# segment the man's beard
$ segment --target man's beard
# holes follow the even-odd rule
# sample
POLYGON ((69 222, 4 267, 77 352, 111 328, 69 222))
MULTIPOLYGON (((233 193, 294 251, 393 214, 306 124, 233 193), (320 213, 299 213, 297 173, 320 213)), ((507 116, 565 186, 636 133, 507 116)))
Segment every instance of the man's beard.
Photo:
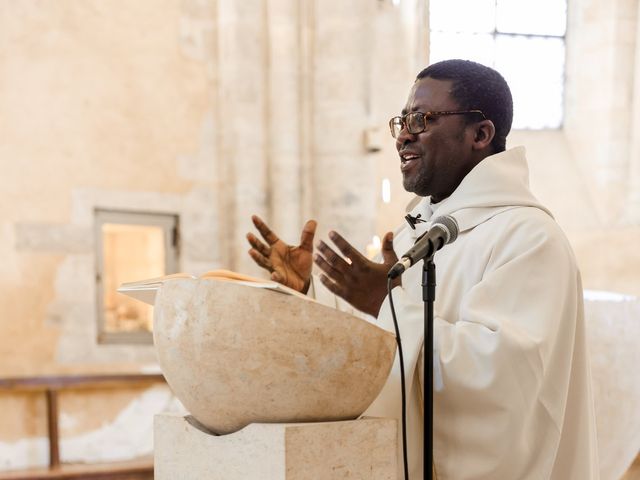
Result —
POLYGON ((428 196, 428 181, 426 173, 421 169, 413 175, 409 176, 407 175, 403 176, 403 186, 406 191, 413 193, 419 196, 428 196))

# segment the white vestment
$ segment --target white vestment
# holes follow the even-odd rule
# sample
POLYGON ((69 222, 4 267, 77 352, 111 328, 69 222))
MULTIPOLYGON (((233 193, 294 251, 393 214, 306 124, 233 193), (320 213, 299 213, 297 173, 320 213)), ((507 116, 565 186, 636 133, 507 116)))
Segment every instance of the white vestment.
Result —
MULTIPOLYGON (((524 148, 520 147, 485 158, 466 176, 451 196, 433 206, 426 197, 413 202, 411 213, 428 221, 411 229, 405 225, 394 236, 394 249, 399 256, 410 248, 418 236, 428 229, 431 220, 443 215, 453 215, 459 224, 459 238, 435 254, 437 277, 434 330, 435 345, 434 366, 437 386, 434 392, 434 461, 438 480, 588 480, 599 479, 594 412, 586 340, 581 283, 574 256, 566 238, 550 214, 530 192, 524 148)), ((404 273, 401 286, 392 291, 401 334, 406 372, 410 479, 423 479, 422 450, 423 421, 422 408, 424 311, 421 286, 422 262, 404 273)), ((364 415, 401 418, 399 362, 397 358, 389 378, 383 390, 364 415)), ((388 297, 381 308, 377 324, 394 332, 388 297)))

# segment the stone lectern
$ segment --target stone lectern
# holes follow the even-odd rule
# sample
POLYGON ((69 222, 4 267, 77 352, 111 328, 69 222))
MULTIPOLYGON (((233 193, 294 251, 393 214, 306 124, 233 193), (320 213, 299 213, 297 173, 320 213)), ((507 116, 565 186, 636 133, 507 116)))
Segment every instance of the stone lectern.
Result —
POLYGON ((269 282, 255 284, 207 279, 171 279, 163 282, 156 295, 154 318, 154 340, 160 364, 169 385, 191 415, 160 414, 155 419, 155 480, 195 479, 254 480, 350 479, 393 480, 398 479, 397 446, 397 423, 395 419, 358 419, 382 389, 394 359, 396 344, 393 334, 355 317, 293 294, 288 294, 269 282))

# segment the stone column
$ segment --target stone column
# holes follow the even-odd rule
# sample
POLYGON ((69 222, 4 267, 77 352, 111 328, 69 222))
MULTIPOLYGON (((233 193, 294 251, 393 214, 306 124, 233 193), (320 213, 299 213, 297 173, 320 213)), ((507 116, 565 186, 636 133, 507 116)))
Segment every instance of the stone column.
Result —
POLYGON ((302 167, 301 130, 305 127, 301 120, 302 114, 299 108, 302 100, 300 67, 302 47, 299 42, 299 11, 302 7, 297 0, 268 0, 266 15, 268 49, 267 53, 268 95, 267 155, 269 162, 269 222, 282 238, 291 243, 298 241, 302 225, 302 167))
POLYGON ((392 116, 399 115, 406 102, 409 91, 418 72, 428 65, 429 32, 428 27, 428 4, 422 0, 404 0, 396 4, 389 0, 385 0, 377 3, 370 76, 372 84, 371 89, 372 103, 370 125, 377 130, 380 152, 370 153, 376 164, 377 177, 375 183, 376 208, 377 212, 376 234, 381 236, 388 231, 393 230, 402 222, 406 205, 414 195, 403 189, 399 159, 394 140, 389 132, 388 121, 392 116), (389 203, 384 203, 381 194, 382 179, 388 179, 390 187, 390 196, 389 203))
POLYGON ((251 273, 259 271, 247 254, 248 246, 244 234, 251 228, 250 215, 255 213, 265 217, 268 210, 267 199, 268 133, 267 87, 268 83, 266 28, 266 0, 218 0, 218 61, 219 79, 218 100, 219 149, 218 156, 222 170, 219 175, 225 179, 223 208, 225 221, 221 241, 228 241, 226 247, 229 266, 236 270, 251 273))
POLYGON ((603 224, 616 224, 622 215, 625 205, 625 192, 628 181, 629 145, 631 122, 630 108, 635 50, 637 3, 633 0, 617 0, 610 2, 599 2, 595 0, 573 1, 569 9, 567 41, 567 75, 565 129, 573 154, 579 161, 598 210, 594 212, 603 224))
MULTIPOLYGON (((382 122, 374 101, 377 89, 387 82, 373 77, 380 75, 396 84, 399 76, 413 79, 417 54, 423 53, 413 32, 402 36, 398 63, 403 65, 403 74, 391 73, 377 62, 380 47, 387 39, 377 38, 376 15, 392 6, 368 0, 339 1, 335 0, 254 0, 239 3, 231 0, 218 0, 218 109, 220 178, 224 179, 221 217, 226 219, 223 231, 232 232, 223 239, 231 268, 252 273, 258 272, 246 253, 245 232, 251 228, 249 217, 252 213, 261 214, 286 242, 297 243, 302 225, 308 217, 319 220, 319 238, 330 229, 338 230, 361 251, 375 232, 379 186, 377 167, 380 158, 365 149, 364 132, 371 126, 386 128, 387 111, 382 122)), ((406 1, 396 14, 397 27, 401 30, 408 24, 423 26, 425 19, 413 20, 415 12, 422 14, 421 1, 406 1)), ((408 79, 399 89, 404 100, 410 83, 408 79)))
MULTIPOLYGON (((631 105, 631 122, 629 176, 629 188, 628 201, 625 218, 626 222, 636 225, 640 224, 640 47, 640 26, 636 21, 635 35, 636 33, 636 46, 634 68, 633 98, 631 105)), ((636 19, 640 18, 640 2, 639 4, 636 19)))
POLYGON ((367 96, 368 86, 369 25, 375 3, 368 0, 353 0, 348 2, 314 2, 315 24, 313 58, 314 72, 312 97, 313 109, 313 137, 312 142, 313 164, 311 169, 314 195, 313 213, 319 222, 319 232, 322 236, 330 229, 336 229, 358 248, 362 250, 370 238, 375 226, 375 165, 372 158, 366 154, 363 143, 364 131, 369 120, 367 96))

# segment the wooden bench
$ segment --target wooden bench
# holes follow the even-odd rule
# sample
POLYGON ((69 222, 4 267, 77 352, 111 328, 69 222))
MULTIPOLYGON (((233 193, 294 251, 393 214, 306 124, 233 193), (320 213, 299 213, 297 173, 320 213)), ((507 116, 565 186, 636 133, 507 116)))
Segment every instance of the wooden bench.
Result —
POLYGON ((58 422, 59 418, 58 393, 63 390, 73 390, 117 388, 148 385, 166 382, 162 374, 115 374, 111 375, 72 375, 0 378, 0 392, 41 392, 46 396, 49 451, 49 468, 6 472, 0 472, 0 480, 75 479, 99 479, 128 480, 153 478, 153 461, 152 457, 139 459, 133 461, 83 465, 61 464, 60 459, 58 422))

